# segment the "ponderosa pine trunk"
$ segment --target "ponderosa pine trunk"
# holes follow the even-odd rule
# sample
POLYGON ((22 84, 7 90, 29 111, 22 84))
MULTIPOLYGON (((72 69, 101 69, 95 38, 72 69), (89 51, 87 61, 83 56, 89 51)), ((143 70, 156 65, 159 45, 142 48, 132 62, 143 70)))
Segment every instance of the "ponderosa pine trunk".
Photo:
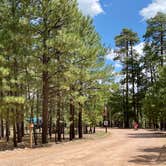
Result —
POLYGON ((88 125, 85 125, 84 128, 84 134, 88 134, 88 125))
POLYGON ((49 131, 50 141, 52 137, 52 105, 49 112, 49 131))
MULTIPOLYGON (((48 142, 48 131, 47 133, 48 127, 48 105, 49 89, 49 75, 47 70, 45 69, 44 68, 42 75, 42 80, 43 84, 42 91, 42 143, 45 144, 48 142)), ((43 65, 46 66, 48 65, 48 58, 45 52, 46 52, 47 48, 46 43, 46 39, 47 35, 45 35, 43 41, 43 45, 44 51, 43 55, 42 60, 43 65)), ((44 31, 47 31, 46 24, 46 20, 44 19, 45 26, 46 30, 44 31)))
POLYGON ((92 126, 90 124, 89 130, 89 134, 92 134, 92 126))
POLYGON ((132 109, 134 113, 135 117, 135 121, 139 121, 138 120, 136 109, 135 94, 135 76, 134 69, 135 65, 134 64, 133 49, 133 44, 130 40, 131 54, 132 68, 132 109))
POLYGON ((129 98, 128 100, 129 96, 129 73, 128 60, 129 56, 128 53, 129 49, 128 48, 128 41, 126 41, 126 60, 127 58, 126 67, 126 105, 125 109, 126 107, 125 112, 125 128, 129 128, 129 98))
POLYGON ((73 140, 75 137, 75 132, 74 119, 74 115, 75 113, 74 108, 74 104, 73 99, 70 99, 70 129, 69 136, 70 140, 73 140))
POLYGON ((21 126, 21 132, 23 138, 24 136, 24 114, 22 115, 21 126))
POLYGON ((8 143, 9 140, 10 128, 9 125, 10 127, 9 116, 9 109, 7 109, 6 122, 6 140, 8 143))
POLYGON ((1 124, 0 122, 1 126, 0 125, 1 129, 1 137, 4 138, 4 126, 3 122, 4 124, 3 118, 1 113, 1 124))
MULTIPOLYGON (((42 81, 43 85, 42 90, 42 122, 43 120, 42 127, 42 143, 44 144, 48 143, 48 111, 49 93, 49 72, 47 68, 47 67, 49 63, 50 59, 48 55, 48 51, 47 40, 49 36, 49 32, 50 32, 48 28, 48 13, 45 13, 45 9, 45 8, 48 5, 44 6, 43 5, 42 9, 45 14, 44 13, 43 20, 43 27, 44 29, 42 35, 42 45, 43 49, 42 62, 43 67, 42 76, 42 81)), ((46 1, 42 2, 45 3, 49 3, 46 1)))
POLYGON ((56 124, 57 130, 56 129, 57 133, 58 138, 57 136, 58 141, 61 141, 61 122, 60 124, 61 116, 61 100, 60 91, 58 91, 57 98, 58 96, 57 101, 58 99, 57 103, 58 101, 57 106, 57 126, 56 124))
MULTIPOLYGON (((43 93, 42 108, 42 121, 43 119, 42 126, 42 143, 45 144, 48 142, 47 138, 48 122, 48 96, 49 92, 48 79, 48 73, 47 71, 43 71, 43 93)), ((45 58, 43 58, 44 60, 43 59, 43 64, 45 64, 45 58)))
MULTIPOLYGON (((21 126, 21 136, 24 137, 24 105, 22 103, 21 108, 21 116, 20 114, 21 118, 21 122, 20 120, 21 126)), ((22 96, 23 94, 23 86, 21 86, 22 92, 22 96)))
POLYGON ((80 139, 83 138, 82 127, 82 105, 83 104, 79 103, 79 107, 78 120, 78 135, 80 139))
POLYGON ((13 111, 13 143, 14 147, 17 147, 17 137, 16 124, 16 112, 13 108, 12 113, 13 111))
POLYGON ((20 112, 17 108, 16 111, 16 120, 17 134, 17 141, 18 143, 22 142, 22 129, 21 124, 22 126, 21 120, 21 116, 20 118, 21 114, 20 112))
MULTIPOLYGON (((164 55, 163 57, 164 53, 164 46, 165 48, 164 43, 164 38, 165 36, 163 32, 161 30, 160 34, 160 39, 161 49, 161 53, 160 51, 161 55, 161 64, 162 68, 164 64, 164 55)), ((162 30, 163 25, 161 23, 161 28, 162 30)))

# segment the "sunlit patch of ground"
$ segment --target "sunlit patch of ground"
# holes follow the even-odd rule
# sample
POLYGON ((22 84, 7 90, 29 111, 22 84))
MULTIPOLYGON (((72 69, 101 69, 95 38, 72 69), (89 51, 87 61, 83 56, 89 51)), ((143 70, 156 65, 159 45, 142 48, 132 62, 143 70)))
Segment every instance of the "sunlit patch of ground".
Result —
POLYGON ((66 142, 58 144, 51 143, 51 146, 32 149, 18 149, 11 151, 0 151, 0 166, 49 166, 145 166, 149 165, 154 166, 166 166, 166 138, 163 131, 159 133, 156 131, 143 130, 141 129, 136 131, 131 129, 108 129, 109 133, 105 135, 104 129, 100 130, 101 131, 97 131, 97 134, 89 136, 87 134, 86 139, 69 142, 66 142))

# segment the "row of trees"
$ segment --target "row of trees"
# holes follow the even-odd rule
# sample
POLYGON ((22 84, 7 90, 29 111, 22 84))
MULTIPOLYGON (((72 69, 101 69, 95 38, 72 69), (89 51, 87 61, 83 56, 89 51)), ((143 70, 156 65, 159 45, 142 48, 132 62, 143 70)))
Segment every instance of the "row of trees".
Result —
POLYGON ((144 36, 145 40, 144 54, 140 55, 135 51, 134 47, 139 41, 138 34, 129 29, 123 29, 120 35, 116 36, 115 40, 117 48, 117 57, 114 59, 120 61, 123 66, 122 72, 122 78, 120 84, 112 84, 113 72, 112 66, 105 65, 104 61, 104 57, 106 50, 101 43, 99 35, 96 32, 91 18, 85 16, 79 11, 75 0, 2 0, 0 3, 0 18, 1 22, 0 29, 0 138, 6 138, 7 143, 12 134, 14 146, 24 138, 25 123, 35 123, 34 132, 35 143, 37 144, 37 139, 36 128, 42 127, 42 143, 48 143, 48 136, 52 137, 53 130, 55 134, 55 141, 61 141, 66 126, 69 131, 69 136, 70 140, 74 139, 77 132, 79 138, 83 138, 83 132, 87 133, 87 127, 90 126, 90 130, 102 121, 103 112, 105 107, 104 119, 111 118, 118 123, 118 125, 126 128, 131 127, 132 120, 138 121, 143 125, 147 127, 155 127, 166 128, 166 109, 165 77, 166 31, 166 15, 162 13, 158 13, 155 17, 147 21, 147 30, 144 36))
MULTIPOLYGON (((76 0, 12 0, 0 0, 0 18, 1 22, 0 29, 0 116, 0 138, 4 136, 8 142, 11 129, 13 129, 13 138, 14 146, 17 146, 17 142, 21 142, 24 135, 25 121, 33 123, 34 118, 37 118, 37 124, 38 126, 40 117, 42 117, 42 143, 48 143, 48 135, 52 136, 53 125, 55 128, 56 141, 61 141, 61 136, 64 130, 64 126, 68 126, 70 140, 75 139, 75 130, 78 130, 79 139, 83 137, 83 126, 94 126, 102 119, 102 112, 104 105, 107 101, 108 91, 112 73, 112 67, 104 67, 104 57, 106 50, 101 44, 99 35, 96 32, 91 18, 82 15, 78 9, 76 0)), ((37 135, 35 141, 37 144, 37 135)), ((36 132, 34 127, 34 134, 36 132)))
POLYGON ((166 99, 165 86, 166 82, 165 71, 166 49, 166 14, 159 13, 153 18, 147 20, 147 28, 146 32, 144 36, 144 45, 143 54, 139 55, 133 47, 139 42, 138 34, 129 29, 123 29, 120 35, 116 36, 115 40, 117 48, 116 54, 117 53, 115 60, 119 60, 123 66, 121 83, 119 87, 112 95, 110 101, 110 105, 112 105, 112 111, 111 109, 113 119, 119 119, 125 128, 131 127, 133 120, 138 122, 145 127, 154 127, 166 128, 166 99), (113 102, 118 98, 120 102, 113 102))

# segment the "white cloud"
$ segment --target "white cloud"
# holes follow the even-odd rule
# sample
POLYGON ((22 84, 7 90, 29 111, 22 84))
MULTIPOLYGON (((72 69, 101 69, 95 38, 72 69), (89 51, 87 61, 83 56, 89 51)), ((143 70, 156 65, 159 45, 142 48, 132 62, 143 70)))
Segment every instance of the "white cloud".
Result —
POLYGON ((134 47, 135 50, 138 54, 143 55, 143 51, 144 45, 146 43, 142 42, 140 43, 134 47))
POLYGON ((152 18, 159 12, 166 13, 166 0, 152 0, 154 1, 150 4, 145 8, 144 8, 140 11, 140 15, 143 16, 144 20, 146 20, 152 18))
POLYGON ((120 61, 118 60, 115 61, 114 59, 117 55, 114 50, 115 49, 111 49, 107 55, 105 56, 106 60, 111 62, 114 68, 115 73, 116 72, 119 72, 123 67, 120 61))
POLYGON ((112 60, 113 62, 113 60, 116 56, 116 54, 113 49, 105 56, 106 58, 106 60, 112 60))
POLYGON ((78 0, 78 5, 81 11, 86 15, 91 15, 89 16, 93 17, 104 12, 101 6, 100 1, 101 0, 78 0))

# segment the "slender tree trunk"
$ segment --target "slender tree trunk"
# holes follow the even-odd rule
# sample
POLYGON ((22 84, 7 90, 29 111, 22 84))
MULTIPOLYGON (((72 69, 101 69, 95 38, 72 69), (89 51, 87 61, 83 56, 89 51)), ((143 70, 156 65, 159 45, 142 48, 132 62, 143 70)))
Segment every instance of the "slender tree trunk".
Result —
POLYGON ((61 122, 60 124, 61 116, 61 98, 60 91, 58 91, 57 98, 58 96, 57 101, 58 99, 57 103, 58 101, 57 106, 57 126, 56 124, 57 128, 58 141, 61 141, 61 122))
POLYGON ((83 138, 82 127, 82 105, 83 104, 79 103, 79 107, 78 120, 78 134, 80 139, 83 138))
MULTIPOLYGON (((21 123, 20 121, 21 125, 21 136, 24 137, 24 105, 22 105, 21 108, 21 123)), ((22 96, 23 94, 23 86, 21 86, 22 92, 22 96)))
POLYGON ((63 115, 62 120, 63 122, 61 126, 62 130, 63 138, 64 141, 65 137, 65 125, 64 112, 64 101, 60 102, 62 103, 62 108, 61 106, 62 112, 62 117, 63 115))
POLYGON ((4 138, 4 125, 3 122, 4 124, 3 118, 1 113, 1 137, 4 138))
POLYGON ((52 105, 49 112, 49 131, 50 141, 52 137, 52 105))
POLYGON ((16 119, 17 123, 16 121, 17 131, 17 141, 18 143, 22 142, 22 129, 21 124, 22 126, 20 115, 21 117, 21 114, 19 110, 17 108, 16 110, 16 119))
MULTIPOLYGON (((43 27, 44 25, 43 37, 42 35, 43 39, 42 38, 43 45, 42 43, 43 48, 42 63, 44 67, 42 74, 42 81, 43 85, 42 90, 42 121, 43 119, 42 128, 42 143, 45 144, 48 142, 48 106, 49 90, 49 73, 47 69, 48 64, 50 59, 48 56, 48 48, 46 43, 49 36, 47 17, 48 17, 46 12, 43 18, 43 27)), ((46 2, 46 4, 49 2, 45 1, 42 3, 46 2)), ((43 6, 43 10, 45 10, 44 8, 43 6)))
POLYGON ((166 129, 166 119, 164 119, 164 132, 166 129))
POLYGON ((138 78, 136 78, 137 82, 136 80, 137 94, 135 100, 136 109, 138 120, 139 122, 139 117, 141 122, 142 122, 141 125, 143 123, 142 119, 142 115, 140 103, 139 89, 140 85, 141 77, 140 79, 140 75, 141 71, 140 73, 140 68, 137 63, 136 77, 138 78))
POLYGON ((123 118, 123 128, 125 128, 125 123, 126 121, 125 122, 126 116, 125 118, 126 114, 126 105, 125 98, 126 100, 125 95, 125 91, 124 93, 125 90, 123 88, 122 92, 123 98, 122 102, 122 106, 123 118))
MULTIPOLYGON (((161 33, 160 36, 161 50, 161 66, 165 65, 164 64, 164 55, 163 57, 164 53, 164 33, 163 32, 159 32, 161 33)), ((161 23, 161 29, 163 25, 161 23)))
POLYGON ((94 125, 93 129, 93 133, 96 133, 96 130, 94 125))
POLYGON ((10 128, 9 125, 10 127, 9 123, 10 125, 9 118, 9 109, 7 109, 6 122, 6 140, 8 143, 9 140, 9 136, 10 128))
POLYGON ((17 140, 16 137, 17 139, 16 132, 16 125, 14 121, 13 126, 13 139, 14 147, 17 147, 17 140))
POLYGON ((75 133, 74 120, 74 113, 75 115, 74 110, 74 104, 73 99, 70 99, 70 133, 69 134, 70 140, 73 140, 75 137, 75 133))
POLYGON ((34 125, 33 129, 33 133, 35 145, 39 144, 37 142, 37 138, 36 125, 34 125))
POLYGON ((14 147, 17 147, 17 137, 16 124, 16 119, 15 115, 16 117, 15 110, 14 109, 12 110, 13 114, 13 143, 14 147))
POLYGON ((1 132, 1 120, 0 123, 0 141, 2 137, 1 132))
MULTIPOLYGON (((0 115, 0 139, 4 137, 4 130, 3 117, 3 113, 1 110, 0 115)), ((3 100, 3 92, 1 89, 0 94, 0 100, 3 100)), ((0 87, 2 87, 2 79, 0 79, 0 87)))
POLYGON ((129 76, 128 61, 129 56, 128 53, 128 49, 129 51, 128 46, 128 40, 126 43, 126 56, 127 60, 126 65, 126 105, 125 109, 126 107, 125 114, 125 128, 129 128, 129 98, 128 100, 129 96, 129 82, 128 84, 129 80, 129 76))
POLYGON ((22 114, 21 129, 21 134, 23 138, 24 136, 24 114, 22 114))
POLYGON ((17 141, 18 143, 22 142, 22 132, 21 123, 19 122, 16 123, 17 129, 17 141))
POLYGON ((153 72, 152 65, 150 63, 150 73, 151 77, 150 75, 151 83, 152 85, 154 81, 153 72))
POLYGON ((43 72, 43 93, 42 108, 42 121, 43 119, 42 128, 42 143, 44 144, 48 142, 47 138, 48 122, 48 96, 49 92, 48 79, 48 72, 44 71, 43 72))
POLYGON ((88 126, 86 125, 84 125, 84 134, 88 134, 88 126))
POLYGON ((132 42, 130 42, 131 50, 132 65, 132 109, 135 115, 135 121, 139 121, 138 120, 136 109, 135 94, 135 79, 134 66, 135 68, 134 63, 133 50, 133 46, 132 42))
MULTIPOLYGON (((39 124, 39 91, 37 89, 37 97, 36 110, 37 126, 37 130, 38 128, 40 133, 40 130, 41 126, 40 125, 42 124, 39 124)), ((37 143, 38 137, 36 133, 36 145, 37 143)))
POLYGON ((92 134, 92 126, 90 124, 89 133, 90 134, 92 134))

